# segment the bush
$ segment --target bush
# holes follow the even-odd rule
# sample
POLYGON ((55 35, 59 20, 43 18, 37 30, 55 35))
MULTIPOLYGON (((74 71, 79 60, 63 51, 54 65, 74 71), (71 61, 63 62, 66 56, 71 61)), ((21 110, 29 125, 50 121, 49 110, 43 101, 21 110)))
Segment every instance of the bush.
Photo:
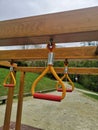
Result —
POLYGON ((93 91, 98 92, 98 76, 92 75, 94 76, 90 75, 81 75, 78 82, 84 86, 86 87, 84 88, 86 88, 93 91))

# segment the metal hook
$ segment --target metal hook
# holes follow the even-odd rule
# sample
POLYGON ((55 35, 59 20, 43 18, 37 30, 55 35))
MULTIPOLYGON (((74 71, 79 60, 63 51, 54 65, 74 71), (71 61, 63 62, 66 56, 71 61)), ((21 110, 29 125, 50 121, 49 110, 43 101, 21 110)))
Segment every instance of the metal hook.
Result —
POLYGON ((96 48, 95 55, 98 55, 98 45, 96 48))
POLYGON ((69 60, 65 59, 64 64, 67 65, 68 65, 68 61, 69 60))

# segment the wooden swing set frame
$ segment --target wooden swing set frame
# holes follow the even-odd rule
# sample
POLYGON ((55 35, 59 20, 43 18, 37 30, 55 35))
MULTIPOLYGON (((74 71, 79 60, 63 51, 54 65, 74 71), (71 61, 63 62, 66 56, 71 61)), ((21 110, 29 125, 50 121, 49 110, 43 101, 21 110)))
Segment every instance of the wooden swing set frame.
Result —
MULTIPOLYGON (((0 46, 4 46, 25 45, 29 45, 44 44, 48 43, 50 38, 52 38, 55 43, 75 42, 90 41, 98 41, 98 5, 97 7, 75 10, 71 11, 67 11, 59 13, 49 14, 24 18, 16 19, 12 20, 0 21, 0 46)), ((38 60, 43 59, 43 60, 47 59, 48 50, 44 49, 30 49, 28 50, 0 50, 0 65, 3 66, 10 66, 9 60, 38 60)), ((70 59, 75 60, 75 59, 84 60, 98 60, 98 47, 96 46, 89 46, 87 47, 79 47, 61 48, 57 48, 54 50, 55 54, 55 59, 58 60, 70 59)), ((15 130, 20 130, 21 128, 21 121, 22 109, 23 99, 24 81, 25 73, 28 72, 42 72, 44 69, 44 67, 18 67, 15 63, 14 65, 16 73, 17 71, 21 71, 20 82, 20 88, 19 92, 18 101, 17 113, 15 130)), ((12 107, 13 100, 14 88, 9 88, 7 101, 5 115, 3 130, 9 130, 10 128, 10 123, 12 107)), ((98 68, 85 68, 73 68, 69 67, 69 73, 72 74, 89 74, 98 75, 98 68)), ((58 73, 63 73, 64 69, 64 68, 55 67, 55 71, 58 73)))

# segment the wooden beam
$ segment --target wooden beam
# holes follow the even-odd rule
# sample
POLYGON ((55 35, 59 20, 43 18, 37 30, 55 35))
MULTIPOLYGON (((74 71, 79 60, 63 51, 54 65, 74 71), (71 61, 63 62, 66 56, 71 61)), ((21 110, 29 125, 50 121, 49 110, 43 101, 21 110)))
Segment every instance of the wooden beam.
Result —
MULTIPOLYGON (((10 62, 6 61, 0 61, 0 66, 5 67, 10 67, 11 66, 10 62)), ((13 67, 17 67, 17 64, 15 63, 13 63, 13 67)))
MULTIPOLYGON (((54 52, 55 54, 55 61, 56 59, 60 60, 64 60, 65 58, 72 59, 98 59, 98 55, 95 54, 96 50, 97 47, 95 46, 91 46, 93 47, 78 47, 62 48, 56 48, 54 52)), ((47 59, 48 57, 48 50, 46 49, 32 49, 28 50, 14 50, 0 51, 0 60, 11 60, 9 59, 18 60, 38 60, 47 59)))
MULTIPOLYGON (((95 75, 98 75, 98 68, 92 67, 88 68, 84 67, 86 68, 82 67, 69 67, 68 69, 68 73, 71 74, 86 74, 93 75, 91 74, 95 75)), ((16 71, 30 72, 36 73, 40 73, 44 71, 45 67, 18 67, 17 66, 16 71)), ((59 74, 59 73, 62 74, 64 73, 64 67, 54 67, 56 72, 59 74)))
MULTIPOLYGON (((8 95, 6 107, 5 114, 4 123, 3 130, 10 130, 10 124, 11 116, 12 106, 14 93, 14 87, 12 88, 8 88, 8 95)), ((11 80, 11 84, 13 82, 12 78, 11 80)), ((13 75, 16 76, 16 73, 13 75)))
POLYGON ((98 75, 98 68, 92 67, 88 68, 84 67, 86 68, 78 68, 74 67, 76 68, 69 68, 69 74, 83 74, 94 75, 98 75))
POLYGON ((98 6, 94 7, 88 8, 85 9, 81 9, 72 11, 66 11, 64 12, 51 14, 36 16, 25 18, 11 20, 3 21, 0 22, 0 46, 4 45, 18 45, 44 43, 48 42, 50 38, 53 38, 55 43, 68 42, 85 41, 89 41, 98 40, 98 6))
POLYGON ((24 45, 39 44, 45 44, 49 42, 50 38, 54 38, 53 39, 56 43, 75 42, 91 41, 98 41, 98 31, 94 31, 90 32, 76 33, 63 34, 59 35, 55 34, 57 35, 42 36, 32 37, 13 38, 7 39, 9 38, 5 39, 0 39, 0 46, 9 46, 14 45, 12 46, 17 45, 24 45))
POLYGON ((15 130, 21 130, 21 123, 22 113, 23 99, 24 86, 24 82, 25 74, 24 72, 21 72, 20 81, 19 93, 18 100, 17 113, 16 121, 15 130))

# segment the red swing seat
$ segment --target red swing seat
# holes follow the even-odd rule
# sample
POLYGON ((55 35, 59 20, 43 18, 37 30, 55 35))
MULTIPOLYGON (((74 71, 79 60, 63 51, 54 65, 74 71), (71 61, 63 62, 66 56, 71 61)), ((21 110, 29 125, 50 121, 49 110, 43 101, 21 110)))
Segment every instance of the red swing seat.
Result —
POLYGON ((61 102, 60 101, 62 100, 61 96, 49 94, 39 93, 34 93, 33 96, 35 98, 48 100, 61 102))

